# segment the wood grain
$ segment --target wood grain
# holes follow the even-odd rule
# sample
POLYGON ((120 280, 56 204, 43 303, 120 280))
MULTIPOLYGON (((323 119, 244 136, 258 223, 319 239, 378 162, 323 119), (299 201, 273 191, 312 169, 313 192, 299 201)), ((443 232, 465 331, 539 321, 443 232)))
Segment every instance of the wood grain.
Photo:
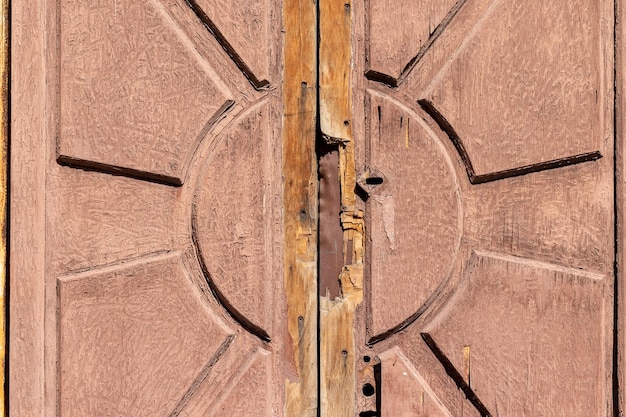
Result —
MULTIPOLYGON (((317 78, 316 50, 317 46, 316 23, 318 18, 314 2, 303 2, 296 0, 285 0, 283 12, 284 48, 282 131, 283 142, 284 244, 284 276, 288 309, 287 321, 290 339, 286 342, 293 356, 287 360, 295 362, 294 374, 288 374, 285 383, 286 394, 285 415, 289 417, 314 417, 318 415, 317 296, 317 173, 315 154, 315 141, 317 94, 316 82, 317 78)), ((285 356, 291 354, 286 350, 285 356)))
POLYGON ((2 230, 0 237, 0 308, 2 312, 0 323, 0 369, 2 373, 0 395, 2 402, 0 406, 0 416, 4 417, 6 412, 5 407, 7 395, 6 389, 7 379, 6 381, 7 339, 7 270, 8 266, 7 259, 8 219, 7 215, 8 209, 8 182, 9 164, 8 157, 9 135, 9 122, 8 118, 9 108, 9 9, 7 0, 3 0, 0 4, 0 87, 1 91, 0 112, 0 226, 2 230))
POLYGON ((351 1, 340 2, 325 0, 320 2, 320 43, 319 48, 320 88, 320 125, 322 140, 339 146, 339 176, 342 210, 340 219, 343 230, 343 249, 345 266, 339 278, 341 287, 341 297, 320 296, 320 303, 320 417, 352 417, 357 413, 356 404, 357 394, 355 336, 353 332, 355 312, 363 298, 363 263, 364 233, 362 213, 356 206, 356 195, 355 144, 352 132, 352 77, 351 73, 353 5, 351 1))
POLYGON ((615 253, 616 257, 615 298, 615 333, 613 339, 613 365, 616 369, 613 378, 613 405, 615 415, 622 416, 626 411, 626 301, 624 295, 626 291, 626 75, 623 70, 626 64, 626 2, 622 0, 616 0, 615 32, 615 66, 616 70, 615 91, 615 129, 615 204, 616 244, 615 253))
POLYGON ((573 158, 578 162, 600 157, 599 148, 603 118, 604 91, 602 81, 604 75, 605 51, 599 48, 603 7, 600 1, 580 0, 562 5, 537 1, 514 5, 499 0, 495 0, 460 48, 451 55, 449 60, 420 97, 422 106, 467 154, 471 169, 477 178, 497 179, 515 174, 516 170, 529 171, 553 168, 573 158), (506 42, 500 35, 507 31, 506 42))

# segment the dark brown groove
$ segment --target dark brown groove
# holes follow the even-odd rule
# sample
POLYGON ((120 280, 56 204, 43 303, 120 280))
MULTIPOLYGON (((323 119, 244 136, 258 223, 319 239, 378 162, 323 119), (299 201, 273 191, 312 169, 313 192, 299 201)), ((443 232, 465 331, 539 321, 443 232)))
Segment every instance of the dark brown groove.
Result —
POLYGON ((235 335, 229 335, 221 344, 214 355, 201 370, 192 384, 168 417, 177 417, 185 408, 200 386, 207 378, 214 366, 228 349, 235 338, 235 335))
POLYGON ((194 203, 192 210, 192 239, 195 251, 195 256, 198 261, 205 279, 211 291, 215 297, 224 308, 229 315, 240 324, 243 328, 263 341, 270 342, 271 338, 267 332, 262 328, 248 319, 245 315, 238 311, 236 307, 230 302, 220 290, 217 284, 214 282, 201 254, 202 250, 198 241, 197 234, 197 209, 194 203))
POLYGON ((389 75, 368 69, 365 73, 365 75, 368 79, 382 83, 394 88, 402 84, 409 74, 447 27, 460 10, 467 0, 458 0, 442 20, 430 34, 429 38, 422 46, 418 52, 405 66, 400 75, 397 79, 389 75))
POLYGON ((115 176, 122 176, 143 181, 178 187, 182 185, 181 179, 177 177, 148 172, 104 163, 96 162, 79 158, 72 157, 65 155, 58 155, 57 162, 61 165, 86 171, 98 172, 115 176))
POLYGON ((568 166, 590 161, 594 161, 602 157, 601 151, 594 151, 524 166, 490 173, 478 175, 475 172, 469 156, 459 136, 448 120, 437 110, 433 103, 426 99, 417 100, 424 111, 430 115, 433 120, 437 123, 442 131, 447 134, 457 151, 466 169, 470 183, 475 184, 479 184, 496 181, 513 177, 521 176, 546 170, 568 166))
POLYGON ((422 338, 427 345, 442 365, 447 374, 455 383, 460 390, 464 393, 466 397, 479 412, 482 417, 492 417, 492 414, 488 411, 486 407, 471 388, 465 381, 461 375, 447 357, 428 333, 421 333, 422 338))
POLYGON ((205 27, 215 38, 224 50, 246 77, 256 90, 262 90, 267 88, 270 84, 268 80, 259 80, 226 38, 195 0, 184 0, 200 20, 205 27))
MULTIPOLYGON (((59 154, 56 161, 61 165, 86 171, 98 172, 115 176, 122 176, 148 182, 179 187, 183 184, 190 158, 189 154, 185 157, 183 171, 180 178, 178 177, 160 174, 109 164, 59 154)), ((226 100, 223 104, 207 122, 200 131, 195 142, 192 145, 190 154, 192 155, 213 126, 220 120, 224 118, 230 109, 234 107, 235 101, 231 100, 226 100)))
POLYGON ((364 74, 367 79, 381 83, 393 88, 396 88, 398 85, 398 80, 392 76, 385 74, 381 72, 368 69, 364 74))

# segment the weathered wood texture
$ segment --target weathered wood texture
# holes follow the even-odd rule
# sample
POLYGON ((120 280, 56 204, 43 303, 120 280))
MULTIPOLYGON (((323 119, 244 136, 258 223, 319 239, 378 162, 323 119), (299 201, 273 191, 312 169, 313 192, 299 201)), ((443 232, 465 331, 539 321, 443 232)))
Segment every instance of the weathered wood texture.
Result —
POLYGON ((284 260, 285 282, 288 310, 289 345, 296 360, 296 373, 287 374, 285 415, 289 417, 316 417, 318 413, 318 369, 317 328, 318 324, 317 273, 317 171, 315 153, 315 142, 317 107, 317 66, 316 57, 317 35, 316 30, 317 12, 315 3, 295 0, 286 0, 284 4, 284 25, 285 33, 283 87, 283 128, 284 226, 284 260))
POLYGON ((615 134, 616 156, 615 176, 616 210, 616 252, 617 272, 615 293, 616 297, 616 310, 617 318, 614 339, 617 348, 616 353, 616 373, 615 378, 617 391, 615 396, 616 402, 616 415, 623 415, 626 411, 626 356, 626 303, 623 295, 626 287, 626 252, 625 248, 626 230, 626 113, 626 80, 624 70, 626 51, 626 33, 625 29, 626 11, 626 3, 622 0, 616 0, 616 26, 615 65, 616 71, 615 90, 616 94, 615 101, 616 106, 615 123, 616 130, 615 134))
POLYGON ((356 346, 353 331, 355 313, 363 298, 363 215, 356 205, 355 142, 352 129, 352 97, 351 52, 352 1, 321 0, 320 5, 319 85, 320 97, 320 125, 322 140, 337 147, 338 176, 334 180, 338 182, 340 193, 340 213, 335 213, 343 231, 343 239, 336 243, 343 248, 345 266, 338 276, 321 277, 320 284, 332 281, 339 281, 340 293, 336 294, 324 287, 320 287, 320 332, 319 337, 320 349, 320 417, 351 417, 357 414, 355 401, 358 390, 356 386, 356 346))
POLYGON ((315 247, 316 203, 314 143, 315 111, 315 8, 296 4, 261 1, 238 5, 214 1, 132 0, 46 0, 13 5, 12 139, 11 256, 11 327, 10 400, 12 416, 144 416, 315 415, 317 400, 315 247))
POLYGON ((2 314, 0 321, 0 370, 2 374, 2 388, 0 388, 0 397, 3 401, 0 405, 0 416, 5 416, 6 380, 6 364, 7 318, 6 313, 7 263, 8 199, 8 172, 9 168, 8 153, 9 140, 8 131, 9 122, 8 118, 9 112, 9 88, 8 84, 9 70, 9 7, 8 0, 0 1, 0 87, 1 91, 0 100, 0 225, 1 229, 0 238, 0 307, 2 314))
POLYGON ((356 326, 358 385, 363 388, 374 376, 376 393, 358 391, 357 412, 379 411, 386 415, 417 416, 421 415, 578 416, 606 416, 612 413, 612 377, 614 253, 613 2, 585 0, 550 2, 509 2, 498 0, 399 3, 374 0, 353 5, 353 133, 356 140, 357 181, 365 214, 366 247, 363 309, 357 309, 356 326))

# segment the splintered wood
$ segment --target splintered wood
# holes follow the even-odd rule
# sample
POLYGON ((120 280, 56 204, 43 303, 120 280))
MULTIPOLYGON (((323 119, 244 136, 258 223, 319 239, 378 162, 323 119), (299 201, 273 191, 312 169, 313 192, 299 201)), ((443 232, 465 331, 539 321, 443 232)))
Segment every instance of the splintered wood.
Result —
POLYGON ((333 299, 321 289, 320 304, 320 415, 326 417, 353 417, 356 412, 356 362, 354 332, 355 311, 363 300, 363 275, 364 237, 363 213, 357 208, 355 190, 356 184, 355 147, 352 131, 351 70, 351 39, 352 5, 350 1, 342 2, 323 0, 320 4, 320 45, 319 49, 320 109, 320 122, 322 137, 330 144, 337 144, 339 153, 339 176, 341 195, 341 225, 343 229, 343 249, 345 265, 339 277, 341 292, 340 296, 333 299))
POLYGON ((285 42, 284 50, 283 129, 284 223, 284 263, 285 282, 288 310, 288 325, 297 372, 294 378, 286 380, 286 404, 285 415, 289 417, 313 417, 317 416, 318 392, 317 322, 317 170, 315 162, 316 78, 316 12, 314 3, 286 0, 284 6, 284 20, 285 42))

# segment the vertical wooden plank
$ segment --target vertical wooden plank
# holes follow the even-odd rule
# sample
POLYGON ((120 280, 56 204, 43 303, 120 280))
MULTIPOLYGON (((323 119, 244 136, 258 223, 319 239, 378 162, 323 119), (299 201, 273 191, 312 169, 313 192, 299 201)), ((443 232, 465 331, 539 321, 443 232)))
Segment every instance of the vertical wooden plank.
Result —
POLYGON ((626 34, 624 30, 624 21, 626 17, 625 0, 616 0, 615 11, 615 173, 615 192, 616 250, 615 303, 614 358, 613 395, 614 416, 623 416, 626 408, 626 374, 624 370, 626 366, 626 335, 625 328, 626 306, 623 295, 626 282, 624 272, 626 265, 626 251, 624 247, 626 240, 626 204, 626 155, 624 151, 626 140, 625 136, 626 128, 625 112, 626 106, 626 81, 624 75, 624 56, 626 52, 626 34))
POLYGON ((316 59, 317 36, 316 29, 316 3, 296 0, 285 0, 283 13, 284 25, 283 145, 284 211, 284 258, 285 284, 288 306, 288 326, 297 374, 287 378, 285 415, 291 417, 317 417, 318 390, 317 329, 317 180, 315 148, 316 110, 317 100, 316 80, 317 76, 316 59))
POLYGON ((11 406, 11 416, 42 416, 44 411, 44 308, 45 286, 44 278, 45 256, 45 203, 44 198, 46 145, 45 135, 46 117, 46 96, 45 81, 46 57, 44 52, 45 32, 45 1, 16 2, 11 9, 12 37, 11 47, 13 54, 11 77, 11 159, 10 248, 15 255, 10 260, 10 285, 11 289, 9 350, 11 355, 9 367, 9 402, 11 406))
POLYGON ((9 33, 8 0, 1 0, 0 5, 0 80, 1 85, 0 120, 0 225, 2 229, 0 237, 0 308, 2 312, 0 320, 0 362, 2 377, 0 408, 0 416, 5 416, 5 402, 6 394, 5 390, 6 348, 6 279, 7 245, 7 183, 8 163, 7 159, 8 143, 8 97, 9 33))
POLYGON ((348 1, 339 2, 330 0, 321 0, 320 5, 320 44, 319 48, 320 88, 320 123, 322 139, 339 147, 339 177, 341 193, 341 225, 343 229, 343 246, 345 265, 340 275, 341 295, 333 299, 330 293, 320 296, 320 415, 324 417, 351 417, 355 415, 355 397, 357 393, 355 359, 354 319, 357 306, 363 301, 363 224, 362 213, 357 207, 355 191, 356 179, 354 144, 352 129, 351 69, 352 47, 351 33, 352 19, 352 3, 348 1))

